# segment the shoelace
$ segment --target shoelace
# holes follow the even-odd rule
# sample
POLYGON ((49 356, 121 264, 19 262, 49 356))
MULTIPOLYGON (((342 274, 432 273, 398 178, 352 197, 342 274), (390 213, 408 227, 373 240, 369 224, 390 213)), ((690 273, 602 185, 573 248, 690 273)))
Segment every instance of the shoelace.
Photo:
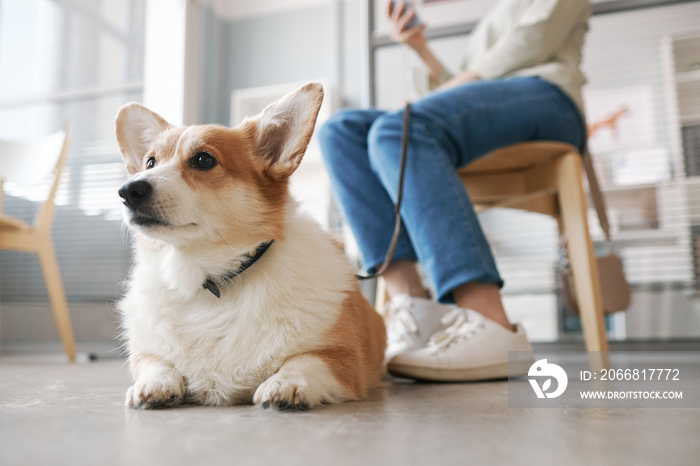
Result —
POLYGON ((458 339, 467 338, 471 335, 476 334, 480 329, 484 328, 483 319, 479 317, 479 314, 460 308, 455 308, 444 315, 441 320, 441 323, 448 327, 443 330, 439 331, 432 335, 426 346, 436 352, 445 349, 458 339))
POLYGON ((387 312, 387 334, 389 342, 399 341, 405 338, 408 333, 417 333, 418 328, 414 319, 409 310, 411 303, 411 299, 407 296, 403 297, 398 297, 391 300, 388 305, 387 312))

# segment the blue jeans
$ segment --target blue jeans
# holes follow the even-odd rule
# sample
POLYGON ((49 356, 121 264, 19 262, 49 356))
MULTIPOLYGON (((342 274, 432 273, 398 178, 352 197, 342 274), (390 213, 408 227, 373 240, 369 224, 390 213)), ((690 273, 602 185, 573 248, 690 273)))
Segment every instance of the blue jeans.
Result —
MULTIPOLYGON (((436 291, 438 301, 453 302, 452 291, 461 284, 472 282, 503 284, 490 249, 470 200, 457 173, 458 169, 498 148, 523 141, 542 140, 564 141, 581 148, 585 137, 583 119, 573 102, 557 87, 537 77, 528 77, 474 82, 432 94, 412 104, 410 130, 401 213, 403 227, 394 256, 395 260, 419 261, 436 291)), ((360 248, 365 268, 372 272, 383 262, 394 228, 393 204, 397 195, 403 111, 343 110, 333 115, 318 131, 322 154, 331 179, 333 195, 360 248)))

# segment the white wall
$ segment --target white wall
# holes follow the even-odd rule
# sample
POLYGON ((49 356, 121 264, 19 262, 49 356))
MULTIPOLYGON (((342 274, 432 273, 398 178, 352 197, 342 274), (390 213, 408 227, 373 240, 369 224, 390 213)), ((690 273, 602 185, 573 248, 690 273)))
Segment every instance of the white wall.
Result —
POLYGON ((224 19, 231 21, 280 13, 281 12, 312 7, 335 2, 339 0, 257 0, 253 1, 247 0, 212 0, 218 15, 224 19))

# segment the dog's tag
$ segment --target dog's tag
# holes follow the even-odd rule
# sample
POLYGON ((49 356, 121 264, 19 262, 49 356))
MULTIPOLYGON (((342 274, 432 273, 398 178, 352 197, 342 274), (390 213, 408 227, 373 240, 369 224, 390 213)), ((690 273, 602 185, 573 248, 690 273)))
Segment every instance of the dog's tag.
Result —
POLYGON ((208 290, 218 298, 220 298, 221 294, 219 288, 212 280, 208 279, 203 283, 203 288, 207 289, 208 290))

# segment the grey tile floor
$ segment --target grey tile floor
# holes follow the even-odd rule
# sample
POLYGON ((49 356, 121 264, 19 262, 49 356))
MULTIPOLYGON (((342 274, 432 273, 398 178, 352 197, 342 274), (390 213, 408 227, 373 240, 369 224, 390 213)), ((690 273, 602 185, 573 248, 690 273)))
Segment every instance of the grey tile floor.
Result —
POLYGON ((215 464, 238 465, 408 465, 503 464, 597 464, 699 464, 700 409, 515 409, 507 407, 507 383, 438 384, 395 382, 373 391, 366 401, 329 406, 303 413, 283 413, 247 406, 218 408, 192 407, 152 411, 133 411, 123 407, 124 394, 131 382, 123 361, 114 359, 70 364, 37 355, 31 357, 7 356, 0 358, 0 465, 196 465, 215 464))

